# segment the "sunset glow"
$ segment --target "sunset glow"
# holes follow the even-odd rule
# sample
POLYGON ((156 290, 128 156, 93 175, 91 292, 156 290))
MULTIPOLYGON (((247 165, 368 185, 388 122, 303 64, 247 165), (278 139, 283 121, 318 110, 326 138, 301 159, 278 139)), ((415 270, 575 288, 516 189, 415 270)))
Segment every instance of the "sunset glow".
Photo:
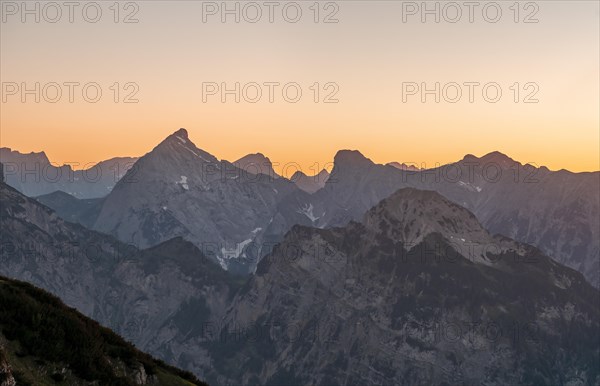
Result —
MULTIPOLYGON (((415 162, 430 165, 455 161, 469 153, 481 155, 496 149, 522 162, 575 171, 599 170, 599 39, 597 2, 541 2, 536 24, 515 23, 506 9, 501 22, 421 23, 417 15, 402 23, 402 2, 340 2, 336 24, 314 23, 309 13, 299 22, 221 23, 217 14, 202 22, 202 2, 176 1, 140 2, 136 24, 114 23, 108 9, 98 23, 60 21, 56 23, 22 23, 17 16, 8 16, 1 26, 1 77, 3 84, 0 145, 24 152, 44 150, 52 162, 86 164, 117 156, 142 156, 178 127, 185 127, 196 144, 221 159, 233 161, 248 153, 262 152, 277 164, 297 163, 309 174, 313 164, 328 165, 338 149, 358 149, 376 162, 415 162), (276 91, 274 103, 269 103, 264 86, 261 101, 235 103, 231 94, 223 104, 218 94, 203 98, 203 82, 234 84, 274 82, 300 84, 303 94, 299 103, 288 103, 276 91), (474 103, 469 103, 464 85, 460 102, 435 101, 431 94, 423 104, 418 93, 403 101, 402 90, 406 81, 433 87, 435 83, 493 82, 501 85, 502 99, 496 103, 486 102, 477 88, 474 103), (58 103, 36 102, 33 93, 21 100, 21 85, 33 90, 37 81, 41 89, 50 82, 99 83, 103 93, 99 103, 86 103, 77 87, 73 103, 68 103, 68 88, 61 86, 62 96, 58 103), (331 90, 323 88, 328 82, 337 84, 336 103, 322 103, 331 90), (535 103, 521 102, 534 89, 524 88, 526 83, 536 83, 535 103), (138 103, 122 103, 133 90, 138 103), (314 103, 314 83, 319 82, 319 103, 314 103), (514 102, 514 83, 519 83, 518 103, 514 102), (120 91, 115 104, 114 83, 120 91), (139 91, 124 85, 135 82, 139 91), (20 85, 16 92, 7 83, 20 85)), ((50 99, 56 90, 46 89, 50 99)))

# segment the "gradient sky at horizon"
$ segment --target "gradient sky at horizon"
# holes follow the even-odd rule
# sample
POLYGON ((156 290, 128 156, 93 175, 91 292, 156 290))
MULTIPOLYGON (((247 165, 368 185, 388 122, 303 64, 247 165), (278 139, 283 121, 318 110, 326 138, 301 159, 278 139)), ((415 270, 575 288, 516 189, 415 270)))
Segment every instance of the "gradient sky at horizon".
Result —
MULTIPOLYGON (((19 15, 6 15, 0 26, 0 78, 2 82, 33 83, 97 82, 104 92, 99 103, 88 103, 76 92, 74 104, 67 101, 66 88, 59 103, 35 103, 32 96, 23 104, 19 95, 4 95, 0 110, 0 145, 24 152, 44 150, 52 162, 85 164, 117 156, 142 156, 179 127, 186 127, 194 144, 222 159, 234 160, 248 153, 262 152, 281 165, 295 161, 310 175, 312 164, 327 165, 339 149, 357 149, 377 163, 394 161, 424 163, 429 167, 461 159, 465 154, 483 155, 496 149, 523 163, 530 162, 556 170, 591 171, 600 169, 600 58, 599 3, 595 1, 538 1, 537 23, 514 23, 513 1, 499 2, 503 13, 499 23, 485 22, 478 7, 470 24, 464 7, 461 22, 420 22, 418 13, 402 23, 403 1, 338 1, 337 23, 313 23, 312 1, 298 1, 304 14, 298 23, 287 23, 276 9, 274 23, 269 23, 265 14, 260 22, 220 22, 219 15, 209 16, 206 24, 202 20, 203 1, 138 1, 137 24, 113 23, 112 1, 100 2, 103 16, 98 23, 87 23, 76 10, 74 23, 69 23, 65 14, 58 23, 20 21, 19 15), (267 103, 265 94, 259 103, 221 103, 217 94, 202 101, 202 83, 298 82, 304 91, 300 103, 288 103, 276 92, 274 103, 267 103), (502 99, 496 103, 486 102, 477 88, 474 103, 468 103, 464 85, 461 102, 421 103, 418 95, 402 100, 402 83, 497 82, 502 88, 502 99), (339 84, 338 104, 314 103, 310 87, 314 82, 339 84), (111 84, 138 83, 137 104, 114 103, 111 84), (536 82, 538 103, 522 103, 529 90, 521 89, 526 82, 536 82), (517 82, 521 85, 520 102, 515 104, 510 86, 517 82)), ((534 9, 519 2, 521 20, 534 9)), ((320 2, 320 19, 335 9, 320 2)), ((134 9, 120 9, 120 19, 134 9)), ((128 92, 121 89, 121 101, 128 92)), ((321 90, 320 99, 328 93, 321 90)))

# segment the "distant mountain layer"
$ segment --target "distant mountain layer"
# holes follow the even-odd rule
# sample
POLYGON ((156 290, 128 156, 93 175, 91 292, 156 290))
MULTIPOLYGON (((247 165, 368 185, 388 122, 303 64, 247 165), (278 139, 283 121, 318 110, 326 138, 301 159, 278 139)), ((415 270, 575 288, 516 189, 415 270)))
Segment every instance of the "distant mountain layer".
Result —
POLYGON ((392 166, 398 169, 412 171, 418 171, 421 169, 420 168, 412 164, 401 163, 397 162, 391 162, 385 165, 387 165, 392 166))
POLYGON ((329 177, 329 172, 324 169, 317 174, 313 176, 308 176, 301 171, 297 171, 291 178, 291 181, 295 183, 297 187, 306 192, 311 194, 323 188, 329 177))
POLYGON ((64 165, 60 166, 52 164, 44 152, 24 154, 3 146, 0 150, 0 161, 3 166, 5 182, 30 197, 43 195, 57 191, 62 191, 80 199, 97 198, 107 195, 114 186, 136 162, 138 158, 130 157, 118 157, 103 161, 93 166, 89 165, 84 169, 64 165))
POLYGON ((273 165, 270 159, 261 153, 255 153, 253 154, 249 154, 239 159, 233 163, 237 168, 245 171, 249 173, 254 175, 263 174, 268 176, 274 179, 282 177, 277 174, 273 168, 273 165))
MULTIPOLYGON (((274 179, 282 177, 274 171, 273 165, 269 158, 261 153, 257 153, 253 154, 249 154, 236 161, 233 163, 236 167, 254 175, 263 174, 268 176, 274 179)), ((323 187, 329 176, 328 171, 324 169, 314 176, 308 176, 298 169, 289 179, 292 182, 300 189, 311 194, 323 187)))
POLYGON ((64 220, 80 224, 88 228, 92 228, 102 206, 103 198, 85 199, 79 199, 62 191, 55 191, 55 192, 36 197, 35 199, 46 206, 53 209, 64 220))
POLYGON ((0 359, 0 385, 44 385, 49 384, 90 385, 94 384, 117 385, 205 385, 193 375, 169 366, 141 352, 108 329, 89 319, 73 309, 66 306, 57 298, 29 284, 13 280, 0 276, 0 359))

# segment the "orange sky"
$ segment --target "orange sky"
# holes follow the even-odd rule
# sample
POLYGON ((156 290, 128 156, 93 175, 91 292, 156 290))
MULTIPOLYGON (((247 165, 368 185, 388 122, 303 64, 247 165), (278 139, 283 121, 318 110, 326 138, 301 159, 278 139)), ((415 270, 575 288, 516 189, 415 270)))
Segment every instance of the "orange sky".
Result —
MULTIPOLYGON (((202 23, 202 2, 180 1, 138 2, 137 24, 114 23, 108 3, 103 3, 103 18, 97 23, 87 23, 75 12, 75 22, 35 23, 10 16, 0 26, 0 72, 5 100, 0 106, 0 144, 24 152, 45 150, 52 161, 88 163, 116 156, 142 156, 173 131, 185 126, 196 145, 223 159, 234 160, 250 152, 263 152, 280 165, 295 161, 308 173, 316 162, 320 167, 330 163, 337 149, 358 149, 377 162, 425 162, 427 166, 454 161, 469 153, 480 155, 497 149, 522 162, 580 171, 599 170, 599 153, 599 15, 597 2, 538 2, 537 24, 514 23, 507 3, 503 3, 503 18, 497 23, 486 23, 476 11, 474 23, 421 23, 417 16, 402 24, 402 2, 338 2, 337 24, 314 23, 309 3, 302 3, 304 17, 297 23, 286 23, 277 12, 274 23, 220 22, 217 17, 202 23), (202 82, 233 83, 297 82, 304 92, 299 103, 287 103, 278 92, 273 103, 268 102, 263 85, 263 98, 257 103, 221 101, 217 94, 203 103, 202 82), (480 90, 469 104, 464 85, 462 99, 457 103, 427 101, 421 104, 419 94, 403 102, 402 83, 469 82, 498 82, 504 94, 498 103, 485 102, 480 90), (68 101, 67 88, 62 86, 63 97, 57 103, 35 102, 33 94, 23 103, 19 92, 10 96, 8 83, 33 87, 34 83, 97 82, 103 94, 98 103, 87 103, 77 88, 74 103, 68 101), (336 82, 338 103, 321 103, 329 90, 322 89, 316 104, 310 86, 316 83, 336 82), (521 88, 527 82, 536 82, 538 103, 521 103, 528 91, 521 88), (123 104, 128 81, 138 84, 137 103, 123 104), (118 104, 114 102, 111 87, 117 81, 121 88, 118 104), (510 87, 517 81, 521 86, 518 104, 510 87)), ((54 98, 54 91, 48 87, 48 98, 54 98)))

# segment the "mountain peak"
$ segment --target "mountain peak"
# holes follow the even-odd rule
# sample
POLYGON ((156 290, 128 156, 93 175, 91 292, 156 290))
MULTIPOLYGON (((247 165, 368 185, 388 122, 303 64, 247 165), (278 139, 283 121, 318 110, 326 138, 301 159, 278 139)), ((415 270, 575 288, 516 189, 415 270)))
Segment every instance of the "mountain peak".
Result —
POLYGON ((180 128, 180 129, 173 133, 172 135, 180 137, 186 139, 188 139, 188 133, 186 129, 184 128, 180 128))
POLYGON ((163 174, 169 169, 168 173, 180 173, 185 169, 182 167, 190 162, 202 162, 218 164, 217 158, 204 150, 197 147, 188 137, 188 133, 186 129, 181 128, 167 137, 161 142, 149 153, 140 158, 137 162, 141 162, 138 167, 148 162, 152 159, 156 158, 155 171, 161 170, 163 174), (167 167, 166 163, 171 163, 170 167, 167 167))
POLYGON ((481 157, 480 159, 487 162, 505 163, 508 162, 515 162, 514 160, 505 154, 502 153, 498 151, 493 151, 481 157))
POLYGON ((187 129, 181 128, 169 135, 162 141, 156 147, 160 147, 161 145, 173 143, 174 144, 181 144, 185 146, 193 145, 191 146, 195 148, 195 146, 189 139, 187 129))
POLYGON ((370 159, 364 156, 360 151, 356 150, 339 150, 336 154, 334 158, 334 165, 340 165, 342 164, 352 166, 371 165, 374 163, 370 159))
POLYGON ((516 161, 505 154, 498 151, 492 151, 480 157, 478 157, 472 154, 466 154, 461 161, 464 162, 474 162, 479 165, 484 164, 488 164, 493 163, 498 165, 503 168, 508 168, 512 167, 515 163, 520 164, 518 161, 516 161))
POLYGON ((262 153, 258 152, 254 153, 248 154, 234 162, 233 164, 249 173, 254 174, 264 174, 270 176, 274 178, 279 178, 279 175, 274 171, 272 163, 270 159, 262 153))
POLYGON ((291 176, 290 180, 293 181, 295 181, 301 178, 309 177, 306 174, 300 170, 298 170, 291 176))
POLYGON ((235 162, 235 163, 245 161, 250 161, 255 162, 257 161, 262 162, 266 162, 271 163, 270 159, 262 153, 260 152, 256 152, 258 153, 251 153, 244 156, 236 161, 235 162))
POLYGON ((481 225, 473 214, 466 209, 450 201, 435 191, 404 188, 397 191, 372 208, 365 214, 363 222, 367 228, 388 234, 390 238, 414 245, 420 242, 429 234, 438 233, 450 242, 457 244, 472 243, 483 245, 491 240, 491 236, 481 225))
POLYGON ((190 143, 191 143, 188 136, 188 132, 185 128, 180 128, 165 138, 161 143, 167 143, 171 142, 180 143, 186 145, 190 143))
POLYGON ((440 204, 457 207, 466 210, 448 200, 438 192, 431 190, 423 190, 410 187, 406 187, 398 190, 385 199, 380 202, 377 206, 382 205, 388 207, 392 207, 400 204, 409 202, 413 204, 417 202, 425 206, 432 204, 440 204))

